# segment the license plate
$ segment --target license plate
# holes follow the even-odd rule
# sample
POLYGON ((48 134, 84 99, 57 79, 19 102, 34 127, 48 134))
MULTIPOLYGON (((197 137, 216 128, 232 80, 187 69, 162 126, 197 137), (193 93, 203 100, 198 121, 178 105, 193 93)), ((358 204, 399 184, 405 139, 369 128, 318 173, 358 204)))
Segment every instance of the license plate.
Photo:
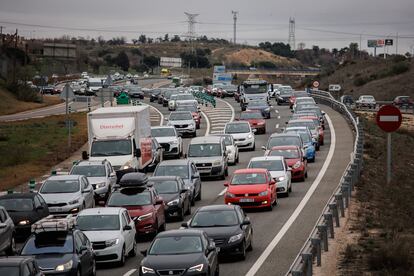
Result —
POLYGON ((248 198, 243 198, 238 201, 240 202, 254 202, 254 199, 248 198))
POLYGON ((57 207, 53 208, 51 208, 51 211, 54 212, 60 212, 64 209, 57 207))

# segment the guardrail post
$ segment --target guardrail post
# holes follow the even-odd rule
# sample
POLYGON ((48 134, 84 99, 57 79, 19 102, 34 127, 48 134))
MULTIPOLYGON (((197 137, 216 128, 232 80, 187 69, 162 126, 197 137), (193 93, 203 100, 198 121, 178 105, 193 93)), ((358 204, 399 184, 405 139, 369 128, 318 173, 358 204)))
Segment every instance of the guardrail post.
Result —
POLYGON ((335 220, 335 224, 337 228, 338 227, 340 226, 339 215, 337 204, 338 203, 330 203, 329 206, 330 212, 331 210, 332 215, 335 220))
POLYGON ((304 275, 303 271, 292 270, 291 272, 292 276, 304 276, 304 275))
POLYGON ((348 196, 350 197, 352 196, 351 192, 353 189, 353 176, 352 178, 354 171, 353 173, 352 166, 348 171, 346 175, 344 176, 344 180, 349 186, 349 192, 348 196))
POLYGON ((317 266, 321 266, 321 240, 318 238, 311 238, 311 243, 313 248, 314 247, 316 250, 316 254, 317 266))
POLYGON ((327 225, 319 225, 317 226, 319 233, 320 231, 321 238, 323 245, 324 251, 327 252, 328 250, 328 240, 327 229, 327 225))
POLYGON ((341 190, 344 196, 344 207, 347 208, 348 208, 349 204, 349 184, 346 182, 344 182, 341 187, 341 190))
MULTIPOLYGON (((341 193, 337 193, 339 194, 335 194, 336 203, 337 205, 337 210, 338 208, 341 214, 341 217, 345 217, 344 207, 343 194, 341 193)), ((339 219, 338 221, 338 228, 339 226, 339 219)))
MULTIPOLYGON (((329 229, 330 234, 330 238, 334 239, 334 232, 333 219, 333 215, 330 213, 326 213, 325 215, 324 213, 324 218, 327 222, 327 225, 329 229)), ((335 206, 336 208, 336 205, 335 206)))
POLYGON ((312 267, 312 254, 310 253, 302 253, 302 258, 305 262, 306 268, 306 276, 311 276, 313 274, 312 267))

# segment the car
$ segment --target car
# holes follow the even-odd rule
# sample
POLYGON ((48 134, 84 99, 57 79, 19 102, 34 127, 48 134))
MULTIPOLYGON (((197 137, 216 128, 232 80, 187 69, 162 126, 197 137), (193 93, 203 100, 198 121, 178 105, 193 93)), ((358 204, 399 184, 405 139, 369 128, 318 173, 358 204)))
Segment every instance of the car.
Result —
POLYGON ((106 202, 110 194, 112 187, 117 181, 117 177, 115 172, 111 164, 108 160, 96 161, 83 160, 75 163, 71 168, 70 175, 82 175, 86 177, 93 188, 94 194, 95 204, 99 204, 101 201, 106 202))
POLYGON ((366 107, 374 109, 376 108, 376 102, 375 98, 371 95, 361 95, 355 103, 357 109, 358 108, 362 108, 366 107))
POLYGON ((237 103, 240 103, 241 94, 239 90, 238 88, 238 90, 234 92, 234 98, 237 103))
POLYGON ((47 205, 43 198, 37 193, 31 192, 33 193, 15 193, 7 194, 0 196, 0 206, 2 206, 6 209, 14 224, 15 225, 14 234, 16 240, 25 240, 31 233, 31 225, 37 221, 49 215, 49 210, 47 205))
POLYGON ((235 204, 240 206, 243 208, 251 208, 255 209, 259 208, 263 209, 272 210, 275 205, 277 205, 277 200, 276 183, 267 169, 254 169, 249 168, 245 169, 239 169, 234 172, 230 181, 223 184, 227 189, 224 195, 224 200, 225 204, 235 204))
POLYGON ((92 208, 95 206, 94 193, 93 188, 86 177, 82 175, 52 175, 44 181, 39 190, 39 193, 48 205, 49 211, 52 214, 61 213, 76 213, 86 208, 92 208))
POLYGON ((151 127, 151 136, 155 138, 162 147, 163 149, 163 157, 170 157, 181 158, 183 151, 183 144, 182 139, 179 135, 175 127, 171 126, 161 126, 157 127, 151 127))
POLYGON ((15 226, 12 219, 9 215, 5 208, 2 206, 0 206, 0 252, 3 252, 10 256, 10 255, 14 255, 16 251, 15 234, 15 226))
POLYGON ((413 108, 414 104, 413 100, 408 96, 398 96, 396 97, 395 97, 392 104, 397 107, 402 108, 413 108))
POLYGON ((344 95, 340 97, 340 102, 341 102, 346 105, 348 106, 352 106, 354 103, 353 97, 350 95, 344 95))
POLYGON ((316 128, 317 134, 315 137, 316 138, 317 136, 319 146, 325 145, 324 144, 324 131, 321 123, 319 119, 316 114, 310 115, 303 114, 299 113, 297 113, 292 116, 292 120, 298 120, 296 119, 303 120, 312 120, 316 128))
POLYGON ((303 141, 300 135, 295 133, 273 133, 268 139, 266 146, 262 146, 262 149, 267 152, 265 152, 265 155, 267 155, 268 151, 272 148, 276 146, 297 146, 302 150, 303 154, 305 150, 303 141))
POLYGON ((232 135, 236 145, 237 145, 239 149, 248 149, 252 151, 256 150, 255 149, 255 134, 256 130, 252 129, 250 126, 249 122, 237 121, 233 122, 226 123, 224 130, 224 133, 232 135))
POLYGON ((151 140, 152 157, 153 156, 151 163, 148 165, 147 170, 148 171, 153 171, 157 165, 158 164, 163 161, 163 148, 156 139, 152 137, 151 140))
POLYGON ((259 134, 259 133, 264 134, 266 133, 266 122, 261 112, 256 110, 252 110, 252 111, 242 111, 238 120, 241 121, 248 121, 252 129, 256 129, 256 133, 259 134))
POLYGON ((187 152, 186 157, 193 160, 196 166, 201 177, 219 177, 224 180, 228 173, 228 155, 225 143, 223 137, 213 136, 206 136, 194 138, 190 141, 187 152))
POLYGON ((45 86, 41 86, 41 93, 44 94, 49 94, 53 95, 58 93, 57 92, 55 88, 55 86, 49 85, 45 86))
POLYGON ((297 146, 277 146, 272 148, 267 152, 267 156, 283 156, 287 164, 291 169, 291 179, 294 180, 305 181, 305 178, 307 178, 307 159, 303 155, 302 150, 297 146))
POLYGON ((312 139, 315 141, 314 145, 317 151, 321 148, 320 147, 319 140, 320 142, 319 135, 319 123, 315 125, 315 121, 310 119, 295 119, 293 120, 289 120, 287 124, 287 128, 292 127, 302 127, 302 126, 306 127, 310 130, 312 139))
POLYGON ((161 90, 157 89, 153 89, 150 95, 150 102, 153 102, 158 101, 158 98, 161 93, 161 90))
MULTIPOLYGON (((170 99, 170 97, 174 94, 176 94, 176 90, 174 89, 168 89, 170 90, 165 90, 163 94, 162 92, 162 102, 161 102, 164 107, 168 107, 168 103, 170 99)), ((175 85, 174 86, 175 88, 175 85)))
POLYGON ((189 229, 183 230, 171 230, 158 234, 152 242, 148 249, 141 252, 144 256, 140 264, 139 269, 140 275, 204 275, 212 276, 219 275, 218 249, 215 244, 207 235, 204 231, 189 229))
POLYGON ((307 97, 309 96, 307 92, 303 91, 294 91, 292 95, 289 99, 289 105, 290 109, 292 109, 294 104, 295 104, 296 99, 302 97, 307 97))
POLYGON ((321 123, 322 128, 325 129, 325 112, 321 110, 318 106, 310 105, 298 105, 295 111, 296 114, 303 113, 307 113, 311 112, 315 113, 318 117, 321 123))
POLYGON ((237 86, 235 85, 230 84, 226 85, 223 85, 222 88, 222 92, 221 96, 224 98, 225 97, 230 97, 234 96, 237 91, 237 86))
POLYGON ((194 120, 191 112, 187 111, 172 111, 169 116, 169 117, 165 119, 168 120, 168 126, 174 126, 180 135, 184 135, 188 134, 192 136, 192 137, 196 137, 196 124, 194 120))
POLYGON ((248 111, 260 111, 262 114, 264 118, 269 119, 271 118, 271 106, 266 102, 268 101, 260 100, 252 100, 248 102, 248 103, 245 110, 248 111))
POLYGON ((164 231, 166 226, 164 208, 165 210, 164 202, 152 185, 147 185, 148 181, 147 176, 142 173, 128 173, 123 175, 119 183, 115 188, 108 200, 106 206, 111 207, 122 207, 126 208, 135 225, 137 236, 152 234, 156 235, 159 231, 164 231))
POLYGON ((136 86, 127 86, 126 89, 128 93, 128 94, 131 98, 135 98, 144 99, 144 93, 141 88, 142 87, 136 86))
POLYGON ((196 200, 201 200, 201 189, 202 185, 200 175, 196 166, 194 162, 190 159, 181 159, 177 160, 166 160, 160 163, 156 168, 152 176, 177 176, 181 177, 185 184, 185 188, 190 191, 191 204, 194 205, 196 200))
POLYGON ((290 89, 286 88, 283 88, 286 86, 282 86, 278 88, 278 90, 275 94, 275 100, 279 106, 280 105, 287 103, 288 105, 289 103, 290 96, 291 98, 293 94, 293 91, 291 87, 289 85, 290 89))
POLYGON ((76 227, 84 233, 92 244, 92 247, 96 256, 95 258, 97 263, 102 263, 115 262, 122 266, 125 264, 127 254, 132 257, 136 255, 137 250, 136 233, 135 224, 125 208, 111 207, 106 207, 104 208, 94 208, 81 211, 76 218, 76 227))
POLYGON ((292 192, 291 177, 291 170, 285 161, 283 156, 265 156, 263 157, 257 157, 251 158, 247 167, 253 169, 260 168, 267 169, 272 177, 276 182, 276 192, 282 194, 288 198, 290 192, 292 192))
POLYGON ((182 223, 182 227, 186 229, 196 229, 205 231, 209 238, 213 239, 216 246, 220 248, 219 255, 226 256, 230 256, 234 255, 243 260, 246 258, 246 251, 249 251, 253 249, 253 228, 250 221, 250 218, 246 215, 241 207, 237 205, 222 205, 210 205, 199 208, 189 221, 182 223))
POLYGON ((186 188, 183 180, 178 176, 154 176, 156 177, 151 177, 147 180, 153 184, 154 188, 163 199, 165 204, 165 214, 166 218, 176 218, 181 221, 183 220, 185 215, 191 214, 191 192, 186 188))
POLYGON ((196 124, 196 128, 199 129, 200 129, 201 119, 200 112, 197 107, 197 106, 190 104, 189 105, 185 104, 179 104, 183 102, 177 102, 178 106, 176 107, 176 111, 190 111, 196 124))
POLYGON ((289 127, 284 130, 284 133, 289 134, 299 134, 302 139, 304 146, 304 154, 308 161, 309 162, 315 162, 316 156, 316 146, 317 142, 316 141, 312 136, 312 135, 310 131, 307 127, 289 127))
POLYGON ((35 223, 32 227, 32 234, 27 240, 23 246, 20 255, 25 256, 33 256, 37 262, 41 271, 45 274, 50 275, 81 276, 96 275, 96 267, 95 254, 91 243, 86 235, 80 230, 75 227, 75 220, 72 215, 64 216, 57 216, 51 215, 35 223))
POLYGON ((9 256, 5 257, 0 257, 0 275, 19 276, 44 276, 44 273, 40 269, 36 261, 33 257, 17 256, 9 256))
POLYGON ((172 95, 168 104, 168 109, 171 111, 175 110, 177 106, 177 102, 188 101, 194 101, 195 99, 193 95, 189 93, 182 93, 180 94, 172 95))
POLYGON ((226 146, 227 154, 228 152, 228 164, 234 165, 238 163, 239 161, 239 153, 238 146, 236 145, 232 135, 228 134, 212 134, 212 136, 219 136, 224 138, 224 142, 226 146))

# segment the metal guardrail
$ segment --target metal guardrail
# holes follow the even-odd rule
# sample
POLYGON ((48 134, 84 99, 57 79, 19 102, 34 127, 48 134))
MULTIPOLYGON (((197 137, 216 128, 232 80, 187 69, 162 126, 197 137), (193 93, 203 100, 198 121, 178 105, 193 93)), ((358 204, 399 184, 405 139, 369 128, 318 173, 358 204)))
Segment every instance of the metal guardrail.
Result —
POLYGON ((351 159, 341 178, 339 184, 325 206, 316 224, 307 240, 294 261, 286 275, 299 276, 308 276, 313 275, 313 269, 314 265, 318 266, 322 266, 322 252, 327 252, 329 248, 329 240, 335 239, 335 228, 340 227, 340 217, 345 217, 345 211, 349 206, 354 186, 359 180, 360 175, 363 165, 363 153, 364 137, 363 126, 353 111, 343 104, 335 100, 333 96, 328 92, 317 90, 319 91, 312 91, 311 96, 314 97, 315 101, 329 106, 333 109, 342 114, 345 118, 355 134, 354 148, 351 159))

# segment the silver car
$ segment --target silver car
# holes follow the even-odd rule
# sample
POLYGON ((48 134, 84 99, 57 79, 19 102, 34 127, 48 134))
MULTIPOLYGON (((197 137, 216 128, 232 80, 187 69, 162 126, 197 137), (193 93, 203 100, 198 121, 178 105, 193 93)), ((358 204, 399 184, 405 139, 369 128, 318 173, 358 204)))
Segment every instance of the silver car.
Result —
POLYGON ((176 112, 171 112, 169 118, 166 119, 169 120, 168 125, 170 126, 174 126, 179 134, 182 135, 188 134, 192 136, 192 137, 196 137, 196 124, 194 120, 191 112, 187 111, 181 111, 183 112, 174 111, 176 112))
POLYGON ((182 155, 183 149, 183 145, 182 138, 178 134, 176 129, 172 126, 160 126, 158 127, 151 127, 151 136, 157 140, 159 144, 163 147, 163 156, 168 157, 172 156, 178 158, 182 155))
POLYGON ((58 175, 49 177, 40 188, 39 193, 44 199, 48 205, 49 211, 51 214, 56 213, 77 213, 81 210, 88 208, 92 208, 95 206, 94 193, 93 187, 85 176, 81 175, 58 175))
POLYGON ((12 255, 16 252, 14 236, 15 228, 14 224, 11 218, 4 207, 0 206, 0 252, 5 252, 8 256, 12 255))

